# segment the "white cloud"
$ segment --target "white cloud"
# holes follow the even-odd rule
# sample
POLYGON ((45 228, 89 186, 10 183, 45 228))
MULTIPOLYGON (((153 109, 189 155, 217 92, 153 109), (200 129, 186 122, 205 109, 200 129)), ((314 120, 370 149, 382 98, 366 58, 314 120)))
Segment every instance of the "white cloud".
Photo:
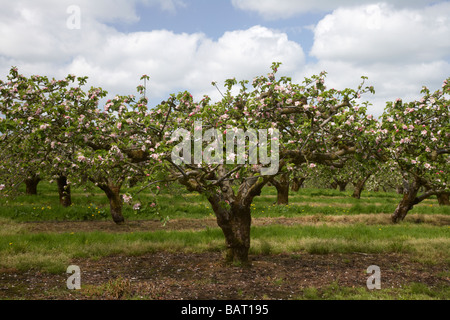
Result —
POLYGON ((205 82, 208 77, 214 76, 212 80, 221 81, 225 79, 235 77, 238 81, 245 79, 250 80, 255 76, 259 75, 263 72, 268 72, 272 62, 283 62, 283 72, 293 72, 303 67, 305 59, 304 53, 300 45, 294 42, 289 40, 286 34, 259 26, 255 26, 247 30, 239 30, 225 33, 218 41, 206 40, 200 45, 195 62, 196 67, 190 75, 191 79, 197 82, 205 82))
MULTIPOLYGON (((449 29, 450 6, 448 2, 420 8, 406 8, 406 2, 398 2, 397 6, 381 4, 338 8, 325 17, 311 29, 314 33, 314 42, 311 53, 317 59, 317 63, 305 65, 305 54, 301 45, 290 40, 286 33, 260 26, 226 32, 215 40, 202 33, 176 33, 165 30, 156 30, 145 32, 121 33, 108 24, 112 21, 134 22, 139 18, 135 4, 152 5, 170 12, 185 4, 177 0, 168 3, 161 0, 115 0, 114 5, 109 1, 42 0, 38 3, 28 0, 0 1, 3 9, 0 13, 0 77, 4 78, 12 66, 17 66, 23 74, 38 74, 61 78, 71 73, 81 76, 89 76, 89 85, 100 86, 112 94, 136 94, 136 87, 142 74, 150 75, 147 92, 152 105, 181 90, 188 90, 198 97, 207 94, 215 98, 219 97, 218 91, 210 85, 212 81, 218 81, 221 85, 226 78, 235 77, 239 80, 250 80, 255 76, 267 73, 272 62, 277 61, 282 62, 281 74, 291 76, 300 83, 306 77, 324 70, 328 72, 328 86, 338 88, 357 87, 361 76, 369 76, 368 84, 375 86, 376 96, 367 96, 376 106, 370 111, 377 115, 381 114, 386 101, 398 98, 413 99, 418 97, 422 84, 436 90, 450 73, 450 33, 449 29), (69 30, 66 25, 68 5, 80 5, 82 21, 80 30, 69 30)), ((314 1, 316 10, 321 5, 336 6, 334 1, 314 1)), ((429 2, 416 0, 407 2, 410 6, 429 2)), ((263 8, 273 2, 258 0, 263 8)), ((291 12, 301 6, 292 2, 291 12)), ((290 3, 284 0, 279 6, 290 3)), ((348 4, 356 3, 348 0, 348 4)))
MULTIPOLYGON (((54 1, 44 0, 38 5, 33 1, 5 2, 8 13, 0 12, 0 36, 2 43, 0 50, 0 66, 1 78, 5 77, 11 66, 18 66, 20 73, 46 75, 50 77, 61 78, 70 73, 80 76, 89 76, 89 85, 101 86, 112 94, 136 94, 136 87, 142 74, 148 74, 150 78, 148 90, 152 103, 157 103, 180 90, 187 90, 198 96, 205 94, 218 96, 217 90, 212 87, 211 82, 217 80, 220 85, 226 78, 249 79, 268 71, 272 61, 283 61, 286 73, 304 67, 304 52, 300 45, 288 39, 287 34, 259 26, 227 32, 215 41, 202 33, 176 33, 165 30, 155 30, 146 32, 122 33, 105 23, 114 16, 116 20, 131 21, 136 18, 135 7, 137 1, 131 2, 118 0, 107 10, 109 1, 54 1), (67 28, 66 21, 69 16, 65 9, 74 2, 81 7, 81 27, 78 31, 67 28)), ((160 10, 171 10, 184 4, 180 1, 172 1, 170 5, 160 0, 141 0, 144 5, 164 5, 160 10)))
POLYGON ((399 97, 408 100, 418 99, 423 84, 433 90, 440 89, 443 80, 450 75, 450 3, 443 3, 434 6, 430 6, 420 9, 405 8, 401 9, 384 4, 380 4, 337 9, 319 22, 314 30, 314 43, 310 54, 319 59, 316 65, 309 66, 309 70, 316 72, 322 70, 329 72, 332 85, 339 87, 356 87, 361 76, 368 76, 370 85, 374 85, 376 92, 376 97, 367 97, 374 102, 373 113, 378 115, 382 113, 386 101, 392 101, 399 97))
MULTIPOLYGON (((339 1, 333 0, 317 0, 313 1, 305 0, 232 0, 232 4, 237 8, 243 10, 256 12, 265 18, 271 20, 288 18, 300 14, 314 12, 327 12, 332 11, 340 7, 346 7, 350 6, 372 4, 380 1, 374 0, 343 0, 339 1)), ((400 7, 414 7, 437 2, 432 0, 392 0, 388 3, 400 7)))
POLYGON ((450 56, 450 2, 419 9, 404 9, 398 10, 387 4, 380 4, 338 9, 328 15, 318 23, 314 31, 315 41, 311 51, 312 55, 319 59, 349 61, 357 63, 390 62, 394 63, 417 62, 428 62, 446 58, 450 56))
POLYGON ((164 30, 126 34, 118 33, 110 33, 108 38, 97 51, 91 53, 87 52, 73 61, 68 68, 70 72, 88 75, 96 83, 103 83, 105 87, 126 92, 134 91, 141 75, 145 73, 150 76, 149 91, 151 96, 162 97, 176 92, 175 90, 187 90, 199 97, 205 94, 217 97, 217 92, 211 85, 212 80, 222 83, 225 79, 235 77, 239 80, 251 78, 269 70, 271 63, 275 61, 284 61, 284 70, 292 72, 304 66, 304 54, 302 48, 296 43, 288 40, 286 34, 277 32, 260 26, 256 26, 246 30, 240 30, 226 33, 216 41, 211 39, 200 33, 188 34, 177 34, 164 30))
POLYGON ((164 11, 168 11, 174 13, 176 12, 178 7, 186 7, 186 5, 183 0, 144 0, 145 3, 149 5, 155 4, 160 6, 160 8, 164 11))
MULTIPOLYGON (((376 91, 375 95, 368 93, 362 97, 362 101, 369 101, 372 105, 367 112, 379 117, 383 112, 387 101, 393 101, 400 98, 406 101, 418 100, 421 96, 420 92, 423 86, 427 86, 433 91, 440 89, 443 81, 450 75, 450 63, 446 61, 438 61, 426 63, 394 64, 384 63, 380 63, 364 65, 356 65, 348 62, 324 60, 314 64, 308 65, 305 69, 304 74, 308 75, 317 74, 324 69, 328 73, 326 81, 327 87, 339 89, 350 88, 356 89, 362 80, 360 76, 367 76, 368 78, 364 84, 368 86, 373 85, 376 91)), ((299 81, 303 78, 303 74, 297 74, 295 79, 299 81)))

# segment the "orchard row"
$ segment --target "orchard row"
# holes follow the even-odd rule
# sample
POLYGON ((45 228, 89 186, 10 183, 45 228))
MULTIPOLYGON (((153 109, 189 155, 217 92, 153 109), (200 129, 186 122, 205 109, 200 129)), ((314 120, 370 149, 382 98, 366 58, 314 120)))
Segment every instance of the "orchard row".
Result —
MULTIPOLYGON (((392 216, 393 222, 401 222, 414 205, 432 196, 445 197, 450 192, 449 183, 450 126, 449 111, 450 77, 434 92, 423 86, 421 100, 405 102, 400 99, 388 103, 380 120, 367 113, 369 103, 362 100, 368 94, 375 94, 374 87, 365 85, 365 76, 357 88, 326 88, 326 72, 304 79, 303 83, 294 83, 291 78, 276 76, 280 63, 273 63, 270 74, 254 78, 252 82, 230 79, 225 81, 225 91, 220 101, 213 101, 207 95, 197 102, 189 92, 174 93, 159 105, 149 108, 144 86, 137 86, 138 96, 118 96, 100 105, 107 92, 101 88, 82 89, 88 78, 70 75, 60 81, 42 76, 25 77, 15 68, 11 69, 6 81, 0 81, 0 159, 0 193, 12 196, 20 183, 46 178, 57 181, 62 205, 70 205, 70 185, 91 182, 104 191, 110 202, 111 216, 116 223, 123 223, 122 208, 125 202, 133 203, 132 195, 120 193, 126 181, 137 181, 149 190, 156 193, 157 187, 176 182, 193 192, 205 194, 213 209, 226 240, 228 261, 246 262, 250 243, 251 205, 253 200, 268 183, 273 184, 282 194, 291 181, 326 170, 338 175, 346 170, 358 174, 361 188, 371 174, 382 172, 399 180, 403 188, 403 197, 392 216), (235 129, 277 130, 277 148, 278 172, 270 175, 264 174, 265 164, 205 162, 186 163, 173 160, 173 150, 181 142, 173 136, 176 131, 214 130, 216 140, 220 135, 235 129), (195 123, 201 123, 201 128, 194 128, 195 123)), ((202 140, 203 150, 211 150, 212 141, 202 140)), ((192 138, 192 146, 197 142, 192 138)))

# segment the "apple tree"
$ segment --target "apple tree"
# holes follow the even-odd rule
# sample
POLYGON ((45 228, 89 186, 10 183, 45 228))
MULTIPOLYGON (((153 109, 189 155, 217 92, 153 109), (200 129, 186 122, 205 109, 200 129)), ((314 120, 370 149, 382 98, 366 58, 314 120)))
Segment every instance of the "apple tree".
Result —
POLYGON ((392 221, 396 223, 404 219, 413 206, 432 196, 436 196, 444 200, 450 191, 450 106, 448 97, 450 93, 450 78, 444 81, 442 88, 433 93, 425 86, 422 90, 422 98, 417 101, 407 102, 398 99, 394 102, 388 102, 382 118, 382 125, 379 129, 378 143, 384 147, 380 149, 391 166, 397 169, 402 176, 403 186, 403 197, 392 216, 392 221), (425 191, 420 193, 421 188, 425 191))
POLYGON ((170 177, 186 187, 190 191, 204 194, 212 206, 219 226, 224 233, 226 245, 226 260, 230 262, 248 263, 248 253, 250 246, 251 204, 270 180, 287 172, 287 166, 314 166, 318 164, 333 166, 343 166, 346 157, 358 151, 361 145, 358 141, 366 129, 365 106, 359 106, 357 101, 363 93, 373 91, 372 87, 363 88, 363 84, 357 89, 327 89, 324 84, 325 73, 307 79, 301 84, 294 83, 289 77, 276 78, 276 72, 280 64, 274 63, 268 75, 255 78, 249 88, 249 81, 239 81, 239 92, 234 88, 238 83, 234 78, 225 82, 226 91, 221 100, 213 103, 207 95, 197 103, 187 91, 171 96, 170 100, 156 108, 160 113, 168 115, 168 120, 158 126, 167 130, 159 144, 158 159, 162 161, 170 177))

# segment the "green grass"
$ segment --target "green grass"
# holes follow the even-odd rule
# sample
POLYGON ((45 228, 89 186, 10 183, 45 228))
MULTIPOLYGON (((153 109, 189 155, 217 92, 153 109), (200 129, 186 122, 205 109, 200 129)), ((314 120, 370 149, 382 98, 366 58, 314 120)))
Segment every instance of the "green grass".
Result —
POLYGON ((330 226, 326 225, 320 226, 274 226, 253 228, 252 232, 253 246, 250 252, 257 253, 263 253, 267 252, 274 253, 305 251, 312 254, 347 253, 357 252, 378 254, 387 253, 402 253, 409 254, 418 261, 432 264, 438 261, 450 263, 450 251, 449 242, 450 230, 448 226, 439 227, 410 224, 394 225, 390 226, 382 225, 374 225, 368 226, 359 224, 360 225, 330 226))
MULTIPOLYGON (((376 221, 368 224, 368 218, 360 214, 369 214, 372 218, 382 213, 391 214, 400 198, 398 194, 390 192, 365 192, 360 200, 351 197, 351 193, 328 189, 303 189, 290 195, 290 204, 285 206, 274 205, 276 190, 272 187, 264 188, 261 197, 256 197, 252 207, 252 217, 313 217, 316 222, 310 225, 252 227, 252 254, 267 254, 303 250, 315 254, 326 254, 332 252, 367 252, 371 253, 394 252, 412 253, 420 259, 428 261, 435 259, 448 261, 448 240, 450 230, 448 226, 433 226, 427 223, 403 223, 399 225, 380 224, 376 221), (361 215, 351 224, 338 225, 326 223, 326 217, 343 217, 361 215)), ((38 185, 39 196, 20 195, 14 198, 0 197, 0 255, 4 258, 0 265, 26 269, 33 265, 47 269, 52 269, 73 257, 96 257, 120 253, 140 254, 147 251, 162 250, 190 250, 195 251, 223 249, 223 235, 219 229, 210 229, 199 232, 172 232, 160 231, 151 233, 111 234, 98 232, 73 234, 28 234, 13 222, 44 221, 55 221, 110 220, 108 200, 97 188, 72 188, 73 205, 68 208, 61 207, 54 186, 44 181, 38 185)), ((172 219, 213 217, 213 213, 210 205, 203 196, 177 188, 175 193, 164 191, 157 197, 161 215, 172 219)), ((428 215, 450 215, 450 206, 439 206, 436 199, 429 199, 413 209, 408 215, 428 215)), ((151 214, 139 214, 126 204, 123 211, 126 220, 158 218, 151 214)), ((141 193, 138 200, 153 200, 153 195, 141 193)), ((414 218, 420 222, 425 219, 414 218)))
MULTIPOLYGON (((431 265, 450 264, 450 228, 445 217, 450 215, 450 207, 439 206, 435 198, 428 199, 415 207, 408 215, 405 222, 395 225, 390 223, 389 217, 402 197, 394 192, 364 192, 359 200, 351 197, 351 193, 328 189, 303 189, 290 195, 290 204, 285 206, 274 205, 277 191, 272 187, 264 188, 261 196, 255 198, 252 208, 252 214, 255 219, 269 217, 300 217, 302 224, 284 225, 252 226, 250 255, 271 255, 285 253, 294 255, 301 252, 317 255, 336 253, 350 253, 381 254, 396 253, 409 256, 411 260, 431 265)), ((13 198, 0 197, 0 268, 11 268, 23 271, 34 269, 52 273, 63 273, 74 258, 98 259, 102 257, 121 254, 135 256, 157 251, 178 252, 223 252, 225 248, 223 232, 218 228, 208 228, 198 231, 177 231, 161 230, 150 232, 111 233, 98 231, 66 233, 46 232, 28 232, 27 222, 40 221, 82 221, 101 220, 111 222, 108 202, 104 194, 96 188, 72 188, 73 205, 68 208, 60 207, 55 185, 42 181, 38 187, 39 196, 19 195, 13 198)), ((306 288, 294 299, 347 299, 369 300, 374 299, 449 299, 449 287, 430 288, 419 283, 411 283, 398 289, 386 288, 371 291, 365 288, 348 288, 334 284, 324 288, 306 288)), ((163 191, 157 196, 161 215, 176 219, 184 218, 199 219, 213 217, 211 206, 204 196, 187 192, 178 187, 175 192, 163 191)), ((143 220, 160 218, 153 214, 144 214, 134 211, 131 206, 125 205, 122 212, 127 220, 143 220)), ((142 192, 136 200, 143 202, 152 200, 154 195, 142 192)), ((442 278, 450 276, 443 271, 442 278)), ((135 188, 122 192, 139 190, 135 188)), ((118 285, 113 283, 110 288, 118 285)))
MULTIPOLYGON (((149 252, 162 251, 200 252, 209 251, 222 251, 224 247, 224 240, 222 232, 218 227, 201 231, 164 231, 123 233, 91 232, 69 233, 27 233, 13 222, 4 221, 0 226, 1 233, 0 246, 0 267, 24 270, 38 268, 51 272, 61 272, 72 258, 95 258, 117 254, 139 255, 149 252)), ((262 227, 253 227, 251 232, 252 240, 251 254, 270 254, 303 251, 316 254, 363 252, 370 253, 390 253, 394 252, 412 254, 420 259, 432 262, 439 261, 450 262, 450 250, 449 241, 450 229, 446 226, 441 227, 411 224, 387 226, 367 225, 321 226, 286 226, 274 225, 262 227)))
MULTIPOLYGON (((274 205, 276 198, 276 190, 272 187, 263 188, 262 195, 255 198, 252 208, 252 214, 256 217, 292 217, 306 215, 351 215, 360 214, 393 213, 401 197, 397 194, 392 192, 364 192, 361 199, 355 199, 351 197, 351 192, 342 192, 330 189, 301 189, 297 192, 291 192, 289 200, 290 204, 286 206, 274 205)), ((17 221, 72 221, 95 220, 110 220, 108 200, 101 190, 92 186, 86 189, 73 187, 72 194, 73 205, 68 208, 61 207, 54 185, 43 181, 38 186, 38 196, 32 196, 20 195, 14 198, 0 197, 0 216, 10 218, 17 221)), ((172 219, 183 218, 203 218, 213 216, 213 212, 210 205, 204 196, 188 192, 181 188, 176 188, 169 191, 163 191, 157 198, 159 209, 159 215, 134 211, 130 205, 124 205, 123 214, 126 220, 157 219, 167 216, 172 219)), ((450 206, 439 206, 435 198, 431 198, 414 207, 409 214, 424 214, 428 215, 439 214, 450 215, 450 206)), ((143 192, 138 195, 135 200, 144 203, 153 201, 153 195, 143 192)), ((136 187, 131 189, 123 188, 122 192, 135 191, 140 188, 136 187)))
POLYGON ((413 282, 406 285, 401 288, 380 288, 383 290, 369 290, 366 288, 353 288, 340 286, 335 282, 326 287, 321 289, 310 287, 303 290, 302 294, 295 297, 296 300, 448 300, 450 296, 450 286, 442 286, 431 288, 421 283, 417 283, 413 282))

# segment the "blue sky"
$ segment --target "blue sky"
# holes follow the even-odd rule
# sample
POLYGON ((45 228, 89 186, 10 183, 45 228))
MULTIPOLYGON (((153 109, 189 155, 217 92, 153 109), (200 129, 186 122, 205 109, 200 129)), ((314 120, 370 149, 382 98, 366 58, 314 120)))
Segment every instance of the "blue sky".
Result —
POLYGON ((62 79, 69 73, 89 77, 89 85, 102 87, 109 92, 111 97, 117 94, 135 94, 141 75, 147 74, 151 77, 148 86, 150 104, 157 104, 173 93, 188 90, 198 99, 206 94, 219 99, 218 91, 210 85, 213 80, 220 84, 230 77, 251 80, 256 76, 266 74, 274 60, 284 63, 278 73, 292 77, 294 81, 302 82, 304 78, 323 71, 328 73, 326 81, 329 87, 341 89, 358 87, 362 76, 368 76, 368 84, 375 86, 376 96, 362 97, 374 105, 368 111, 376 116, 381 114, 387 101, 418 99, 423 84, 434 91, 441 87, 443 80, 450 76, 450 0, 393 0, 384 2, 371 0, 214 0, 14 0, 0 0, 0 78, 5 78, 12 66, 16 66, 24 75, 39 74, 62 79), (70 21, 80 21, 79 28, 70 28, 70 21), (79 9, 77 14, 67 10, 73 6, 79 9))
MULTIPOLYGON (((304 13, 285 19, 267 20, 260 15, 254 12, 244 11, 234 7, 231 1, 225 0, 185 0, 184 6, 180 6, 175 12, 162 10, 156 7, 143 4, 137 4, 136 11, 140 19, 137 23, 115 23, 110 24, 122 32, 152 31, 151 30, 165 29, 178 33, 195 33, 200 32, 205 34, 215 40, 219 39, 225 32, 240 29, 247 29, 256 25, 261 25, 273 29, 279 30, 286 33, 290 40, 300 43, 305 50, 309 51, 313 43, 313 32, 307 27, 314 25, 329 12, 311 13, 304 13)), ((307 57, 314 61, 314 57, 307 57)))

